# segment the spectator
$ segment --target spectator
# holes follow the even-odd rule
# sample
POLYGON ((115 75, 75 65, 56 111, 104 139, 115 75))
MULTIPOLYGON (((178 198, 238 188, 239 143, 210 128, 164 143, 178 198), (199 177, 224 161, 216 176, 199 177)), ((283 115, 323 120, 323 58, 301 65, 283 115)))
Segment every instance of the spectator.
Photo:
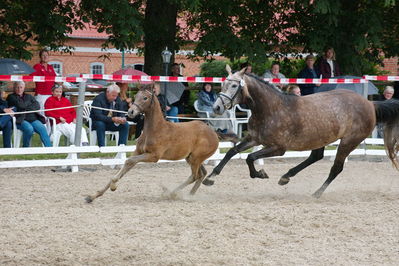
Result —
POLYGON ((338 64, 336 61, 334 48, 330 47, 327 47, 324 52, 324 55, 320 60, 318 64, 318 70, 321 75, 322 78, 330 78, 342 75, 338 64))
POLYGON ((8 104, 5 100, 5 93, 2 89, 0 92, 0 114, 8 113, 11 115, 1 115, 0 118, 0 130, 2 131, 3 135, 3 147, 6 148, 11 148, 11 144, 12 126, 12 120, 11 116, 13 112, 12 108, 8 108, 8 104))
POLYGON ((93 101, 90 116, 93 121, 93 129, 96 130, 98 142, 98 146, 105 146, 105 131, 119 131, 119 138, 118 145, 125 144, 126 146, 129 129, 129 125, 126 120, 126 114, 119 112, 112 111, 106 110, 100 110, 93 107, 97 107, 115 110, 123 111, 123 106, 121 100, 118 96, 120 89, 117 85, 113 84, 108 86, 105 92, 102 93, 95 97, 93 101))
MULTIPOLYGON (((128 89, 128 83, 121 83, 117 82, 116 84, 120 87, 120 98, 122 102, 122 110, 127 112, 131 106, 133 101, 132 98, 128 97, 127 93, 128 89)), ((144 116, 141 114, 136 116, 136 117, 132 119, 128 117, 127 116, 127 120, 135 123, 135 137, 136 139, 140 136, 144 126, 144 116)))
MULTIPOLYGON (((75 138, 76 124, 76 113, 74 108, 66 108, 68 109, 63 109, 47 111, 45 112, 46 116, 55 118, 56 120, 57 128, 62 134, 66 136, 70 143, 74 143, 75 138)), ((45 109, 51 109, 56 108, 67 107, 72 106, 71 102, 66 98, 62 96, 62 86, 56 84, 52 89, 52 96, 47 99, 45 103, 45 109)), ((81 140, 81 146, 89 146, 86 130, 82 127, 81 140)))
MULTIPOLYGON (((44 116, 43 116, 38 112, 34 112, 32 113, 20 114, 15 116, 16 118, 17 129, 21 130, 23 133, 23 147, 29 147, 34 132, 38 133, 42 142, 45 147, 50 147, 51 145, 50 139, 47 133, 46 127, 44 125, 46 121, 44 116)), ((39 110, 40 106, 39 102, 31 95, 24 92, 25 88, 25 82, 19 81, 13 84, 14 93, 9 95, 7 98, 8 106, 15 107, 17 112, 32 111, 39 110)))
MULTIPOLYGON (((179 114, 183 114, 187 111, 186 110, 189 105, 190 92, 187 88, 189 83, 183 82, 180 83, 184 85, 185 89, 182 94, 179 101, 176 102, 167 106, 168 112, 167 110, 167 115, 170 116, 176 116, 179 114)), ((180 65, 177 63, 173 63, 171 67, 171 73, 170 75, 175 77, 182 76, 180 73, 180 65)), ((176 118, 177 119, 170 119, 170 121, 174 122, 178 122, 180 121, 176 118)))
POLYGON ((247 68, 246 69, 245 73, 247 74, 252 73, 252 66, 249 62, 245 62, 240 65, 240 70, 242 70, 243 68, 247 68))
MULTIPOLYGON (((272 63, 271 70, 267 70, 263 75, 263 78, 276 78, 281 79, 286 77, 281 73, 280 72, 280 63, 276 61, 275 61, 272 63)), ((282 84, 278 83, 270 83, 273 87, 281 91, 283 86, 282 84)))
MULTIPOLYGON (((228 114, 229 113, 225 112, 221 115, 217 115, 213 113, 213 109, 212 107, 217 98, 217 96, 213 89, 212 84, 210 83, 204 83, 202 90, 198 93, 198 109, 201 111, 211 112, 210 116, 216 118, 229 118, 228 114)), ((209 122, 210 126, 216 130, 216 131, 220 131, 222 133, 232 133, 232 125, 231 121, 226 119, 227 120, 210 120, 209 122)), ((200 117, 203 114, 199 113, 200 117)))
POLYGON ((384 100, 388 100, 392 99, 393 96, 395 91, 393 87, 391 86, 386 86, 386 87, 383 92, 384 100))
MULTIPOLYGON (((305 59, 306 66, 302 69, 298 75, 298 78, 314 79, 319 77, 320 76, 318 72, 314 67, 315 59, 313 55, 307 55, 305 59)), ((300 92, 301 90, 302 95, 306 95, 313 94, 315 91, 316 87, 320 86, 320 84, 299 84, 300 92)))
MULTIPOLYGON (((56 73, 52 65, 48 64, 49 56, 49 54, 47 50, 41 50, 39 53, 40 61, 41 62, 33 66, 35 72, 34 72, 29 75, 40 76, 55 77, 56 73)), ((45 82, 36 82, 35 94, 36 98, 40 105, 40 109, 44 109, 44 104, 47 99, 47 98, 51 97, 52 93, 52 89, 55 83, 54 81, 47 81, 45 82)), ((42 114, 44 114, 43 111, 42 114)))
POLYGON ((299 86, 295 85, 289 85, 286 89, 287 94, 295 95, 300 96, 301 96, 301 90, 299 86))

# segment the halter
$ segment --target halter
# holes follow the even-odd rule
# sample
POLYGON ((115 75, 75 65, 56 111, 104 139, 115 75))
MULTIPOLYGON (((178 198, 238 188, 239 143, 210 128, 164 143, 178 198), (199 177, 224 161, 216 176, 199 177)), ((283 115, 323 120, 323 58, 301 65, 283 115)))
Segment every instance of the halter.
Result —
MULTIPOLYGON (((142 109, 141 105, 139 105, 134 102, 133 101, 132 105, 136 106, 141 114, 142 112, 143 114, 143 107, 142 109)), ((151 96, 151 99, 150 106, 152 105, 154 97, 154 93, 150 91, 146 90, 144 91, 148 92, 151 96)))
POLYGON ((239 86, 232 98, 228 95, 222 92, 219 93, 219 97, 217 98, 220 98, 223 105, 225 109, 229 109, 231 108, 233 103, 235 99, 241 91, 245 83, 244 79, 239 80, 231 79, 225 79, 229 81, 234 81, 238 83, 239 85, 239 86), (226 103, 224 103, 226 102, 222 99, 225 98, 226 98, 230 101, 226 103))

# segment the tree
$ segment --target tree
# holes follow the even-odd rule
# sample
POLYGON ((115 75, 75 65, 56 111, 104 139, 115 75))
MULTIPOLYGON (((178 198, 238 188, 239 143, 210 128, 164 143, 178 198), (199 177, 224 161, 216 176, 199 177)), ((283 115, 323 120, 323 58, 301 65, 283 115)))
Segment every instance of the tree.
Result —
MULTIPOLYGON (((74 9, 75 1, 69 0, 39 0, 35 1, 15 0, 0 0, 0 37, 0 56, 5 57, 23 59, 30 59, 32 54, 29 48, 36 45, 49 47, 53 49, 59 48, 63 45, 67 38, 66 34, 71 33, 73 28, 77 28, 82 27, 82 24, 76 16, 74 9)), ((68 51, 70 47, 65 47, 63 51, 68 51)))

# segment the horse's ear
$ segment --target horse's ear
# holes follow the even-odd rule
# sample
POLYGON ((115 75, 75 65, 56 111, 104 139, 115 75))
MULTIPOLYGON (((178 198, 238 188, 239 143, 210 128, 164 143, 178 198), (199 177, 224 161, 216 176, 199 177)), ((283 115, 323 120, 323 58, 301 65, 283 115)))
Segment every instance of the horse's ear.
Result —
POLYGON ((229 64, 226 64, 226 70, 229 76, 230 75, 232 74, 231 66, 230 68, 229 64))
POLYGON ((238 74, 240 77, 243 77, 246 71, 247 67, 245 67, 239 71, 238 74))

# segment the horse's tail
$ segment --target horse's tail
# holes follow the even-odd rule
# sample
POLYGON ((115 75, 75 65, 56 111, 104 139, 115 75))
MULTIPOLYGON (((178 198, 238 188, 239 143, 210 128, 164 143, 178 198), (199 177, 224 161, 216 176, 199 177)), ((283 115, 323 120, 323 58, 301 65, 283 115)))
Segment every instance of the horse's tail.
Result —
POLYGON ((383 127, 383 134, 386 151, 389 158, 392 162, 395 168, 399 170, 399 162, 397 157, 397 153, 399 150, 399 100, 386 100, 388 101, 374 102, 377 123, 381 123, 383 127))
POLYGON ((220 140, 229 141, 233 142, 235 144, 239 142, 240 140, 238 136, 236 134, 232 133, 223 133, 219 130, 217 130, 216 133, 218 137, 220 140))

